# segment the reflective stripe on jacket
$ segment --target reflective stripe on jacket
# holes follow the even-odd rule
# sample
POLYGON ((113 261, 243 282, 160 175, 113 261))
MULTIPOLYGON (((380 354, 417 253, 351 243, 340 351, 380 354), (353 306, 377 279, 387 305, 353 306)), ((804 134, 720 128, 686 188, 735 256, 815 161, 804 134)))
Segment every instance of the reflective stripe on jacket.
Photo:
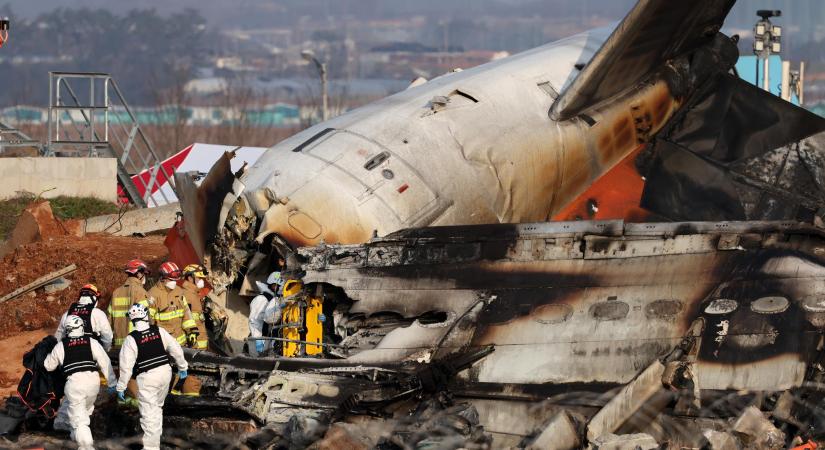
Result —
POLYGON ((149 306, 148 295, 141 282, 135 277, 128 277, 122 286, 114 290, 108 308, 109 321, 113 332, 113 347, 116 349, 122 346, 125 338, 133 329, 131 322, 128 318, 128 311, 132 304, 139 303, 149 306))

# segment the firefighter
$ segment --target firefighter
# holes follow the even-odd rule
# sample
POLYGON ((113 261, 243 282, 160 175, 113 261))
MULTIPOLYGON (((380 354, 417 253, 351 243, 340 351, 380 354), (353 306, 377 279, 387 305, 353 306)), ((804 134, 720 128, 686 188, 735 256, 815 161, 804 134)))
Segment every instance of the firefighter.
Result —
MULTIPOLYGON (((270 328, 275 322, 271 316, 267 316, 267 308, 271 302, 279 302, 278 297, 278 293, 283 284, 283 280, 279 271, 274 271, 267 278, 266 283, 258 283, 260 294, 252 299, 250 306, 250 311, 248 320, 250 333, 249 336, 253 338, 271 335, 270 328)), ((266 340, 254 340, 254 344, 257 354, 262 354, 268 347, 266 340)), ((270 308, 270 313, 273 314, 273 308, 270 308)), ((280 312, 277 318, 280 321, 280 312)))
POLYGON ((61 340, 65 335, 65 323, 68 316, 77 316, 84 320, 84 332, 88 335, 97 339, 106 351, 112 347, 113 333, 108 319, 106 313, 96 307, 100 296, 100 292, 94 284, 86 284, 80 290, 77 301, 70 305, 67 312, 62 316, 55 334, 56 340, 61 340))
POLYGON ((158 326, 164 329, 175 338, 178 343, 182 345, 186 344, 189 335, 197 333, 197 326, 191 315, 187 302, 184 290, 176 284, 181 276, 181 269, 174 262, 164 262, 160 268, 161 279, 150 289, 149 294, 154 303, 154 313, 150 312, 158 326))
POLYGON ((99 370, 105 375, 108 386, 112 392, 117 380, 106 352, 100 344, 86 334, 84 321, 80 316, 68 315, 65 321, 66 336, 54 347, 44 361, 44 366, 49 372, 61 367, 66 380, 64 391, 65 395, 63 403, 67 405, 68 419, 72 438, 81 450, 93 449, 93 439, 90 427, 90 417, 94 409, 94 404, 101 385, 99 370))
POLYGON ((188 335, 188 340, 187 345, 192 348, 204 350, 208 348, 208 336, 206 327, 205 304, 206 300, 205 296, 208 291, 205 281, 207 273, 205 268, 196 264, 190 264, 185 267, 183 271, 183 281, 180 285, 184 292, 192 318, 195 321, 197 328, 195 332, 188 335))
POLYGON ((109 320, 114 335, 112 348, 119 349, 125 338, 131 330, 131 324, 127 316, 128 311, 131 305, 137 303, 142 303, 152 310, 152 300, 144 287, 150 272, 146 263, 139 259, 132 259, 124 267, 127 277, 123 285, 113 291, 111 301, 108 308, 109 320))
POLYGON ((126 337, 119 354, 119 377, 116 387, 118 399, 124 402, 125 396, 124 392, 130 379, 135 377, 138 387, 138 407, 140 414, 140 424, 144 434, 142 439, 144 449, 149 450, 159 449, 162 431, 163 407, 172 379, 171 357, 178 369, 178 374, 181 380, 186 380, 188 365, 184 357, 182 348, 176 339, 164 329, 156 325, 150 325, 148 308, 141 304, 135 304, 130 307, 128 315, 135 329, 126 337))

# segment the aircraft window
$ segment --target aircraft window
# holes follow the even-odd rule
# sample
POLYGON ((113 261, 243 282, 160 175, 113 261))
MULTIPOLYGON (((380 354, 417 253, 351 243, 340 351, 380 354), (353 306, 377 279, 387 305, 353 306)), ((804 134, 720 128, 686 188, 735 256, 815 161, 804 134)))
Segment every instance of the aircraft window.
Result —
POLYGON ((730 313, 734 311, 738 308, 738 303, 734 300, 730 299, 726 299, 720 298, 721 299, 716 299, 710 302, 703 312, 713 315, 721 315, 730 313))
POLYGON ((573 310, 569 305, 563 304, 545 304, 534 309, 531 315, 534 321, 543 324, 553 324, 565 322, 572 316, 573 310))
POLYGON ((390 156, 389 152, 383 151, 369 159, 364 165, 364 169, 368 170, 372 170, 388 159, 390 156))
POLYGON ((821 294, 816 295, 812 295, 802 298, 800 303, 805 310, 810 312, 814 312, 818 313, 825 312, 825 295, 821 294))
POLYGON ((590 312, 594 319, 601 321, 612 321, 625 318, 628 314, 630 309, 629 304, 620 301, 612 300, 608 300, 608 301, 595 304, 590 307, 590 312))
POLYGON ((785 297, 777 296, 769 296, 760 298, 752 302, 750 306, 752 311, 762 314, 774 314, 784 312, 789 307, 789 302, 785 297))
POLYGON ((295 152, 300 152, 307 147, 324 136, 334 131, 334 128, 326 128, 311 137, 301 144, 296 147, 291 151, 295 152))
POLYGON ((659 300, 655 300, 644 307, 645 316, 649 319, 660 319, 671 320, 675 318, 682 309, 682 303, 677 300, 672 300, 663 299, 659 300))
POLYGON ((558 93, 553 87, 549 81, 546 82, 538 83, 537 86, 550 97, 555 100, 558 96, 558 93))

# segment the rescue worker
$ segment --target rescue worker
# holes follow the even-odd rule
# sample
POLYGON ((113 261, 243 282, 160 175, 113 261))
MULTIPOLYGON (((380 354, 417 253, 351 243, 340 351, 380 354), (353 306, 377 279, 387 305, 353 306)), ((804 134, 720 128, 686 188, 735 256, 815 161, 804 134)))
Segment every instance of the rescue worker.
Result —
POLYGON ((77 316, 84 320, 84 331, 87 335, 96 338, 106 351, 112 347, 113 333, 108 319, 106 313, 96 307, 100 296, 100 292, 94 284, 86 284, 80 290, 77 301, 71 304, 66 313, 63 314, 61 318, 54 336, 59 341, 66 335, 65 328, 65 323, 68 316, 77 316))
POLYGON ((71 436, 81 450, 93 449, 93 439, 90 427, 90 419, 101 384, 99 371, 103 372, 110 390, 113 392, 117 380, 107 353, 99 343, 85 333, 83 318, 70 314, 65 321, 66 337, 56 344, 44 361, 44 366, 49 372, 61 367, 66 379, 63 402, 67 407, 71 436))
POLYGON ((127 385, 131 378, 136 378, 138 387, 138 407, 140 414, 140 424, 143 431, 143 448, 147 450, 159 450, 162 431, 163 407, 172 379, 171 357, 178 369, 179 378, 184 381, 187 377, 188 365, 184 357, 182 348, 176 339, 164 329, 149 323, 149 311, 143 304, 135 304, 130 307, 128 315, 135 329, 126 337, 119 354, 119 370, 120 374, 116 387, 118 399, 124 402, 127 385))
POLYGON ((176 284, 181 276, 181 269, 173 262, 164 262, 160 268, 161 279, 150 289, 149 294, 154 303, 154 312, 153 316, 156 323, 174 337, 179 344, 183 345, 188 341, 188 336, 197 332, 197 326, 191 315, 187 302, 184 290, 176 284))
POLYGON ((188 340, 187 345, 192 348, 204 350, 208 348, 208 336, 206 326, 205 303, 205 296, 208 291, 205 281, 207 273, 205 268, 196 264, 190 264, 185 267, 183 271, 183 280, 180 286, 184 290, 185 296, 192 318, 195 322, 197 327, 195 332, 188 335, 188 340))
MULTIPOLYGON (((83 321, 85 335, 94 338, 107 351, 111 348, 113 335, 109 322, 105 313, 96 307, 100 294, 99 290, 93 284, 86 284, 80 289, 78 300, 69 307, 67 312, 63 314, 54 335, 59 342, 66 336, 66 322, 68 317, 80 317, 83 321)), ((62 402, 57 412, 53 427, 57 430, 71 431, 68 402, 62 402)))
MULTIPOLYGON (((250 333, 249 336, 252 338, 271 335, 270 330, 272 326, 280 320, 280 311, 278 310, 277 322, 273 319, 275 307, 280 301, 278 295, 280 288, 283 284, 283 280, 279 271, 275 271, 268 276, 265 283, 258 282, 260 293, 258 296, 254 297, 250 304, 250 311, 248 320, 250 333), (267 307, 273 302, 273 306, 269 308, 270 315, 267 314, 267 307)), ((255 349, 257 354, 263 354, 269 346, 267 340, 254 340, 255 349)))
POLYGON ((109 319, 113 333, 113 343, 112 348, 119 349, 128 333, 132 331, 130 322, 127 316, 130 305, 140 302, 152 310, 152 300, 144 287, 150 272, 146 263, 139 259, 133 259, 125 265, 124 270, 127 275, 125 282, 118 288, 113 291, 111 301, 108 308, 109 319))

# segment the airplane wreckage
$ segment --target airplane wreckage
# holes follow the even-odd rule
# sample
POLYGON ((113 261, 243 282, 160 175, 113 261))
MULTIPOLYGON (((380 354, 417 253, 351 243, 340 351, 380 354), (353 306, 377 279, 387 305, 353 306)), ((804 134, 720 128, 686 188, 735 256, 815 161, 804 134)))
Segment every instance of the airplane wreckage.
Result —
POLYGON ((252 166, 232 174, 227 153, 201 181, 192 173, 175 174, 187 235, 196 254, 208 265, 215 288, 251 295, 279 258, 303 288, 286 301, 299 306, 283 322, 275 356, 225 356, 189 350, 190 371, 204 382, 200 398, 170 398, 169 407, 194 410, 211 405, 242 412, 266 426, 250 440, 257 446, 306 446, 332 424, 360 430, 381 448, 454 447, 617 448, 653 448, 660 444, 697 448, 730 437, 754 448, 783 448, 795 437, 825 437, 825 417, 818 405, 823 397, 825 337, 825 229, 818 226, 825 201, 825 155, 809 137, 825 130, 825 120, 738 79, 732 72, 738 56, 736 40, 719 32, 735 0, 640 0, 615 30, 589 32, 471 69, 450 73, 305 130, 271 148, 252 166), (623 166, 645 182, 634 207, 612 218, 590 189, 607 179, 620 191, 627 180, 614 175, 623 166))
MULTIPOLYGON (((251 295, 279 258, 304 288, 290 300, 302 305, 294 317, 284 319, 277 358, 191 353, 192 371, 205 379, 201 401, 230 405, 274 429, 290 423, 341 424, 368 429, 371 421, 398 432, 369 442, 409 448, 436 441, 445 446, 532 446, 538 448, 610 447, 612 438, 646 449, 649 442, 696 448, 729 436, 755 448, 783 447, 795 437, 825 436, 825 418, 820 409, 825 338, 825 229, 817 227, 825 200, 825 155, 810 136, 825 131, 825 120, 749 84, 732 74, 738 55, 736 40, 719 32, 734 0, 683 2, 640 0, 615 30, 589 32, 472 69, 450 73, 308 129, 271 148, 252 166, 232 174, 227 153, 201 181, 192 173, 175 176, 188 236, 196 253, 210 267, 213 285, 251 295), (623 165, 645 182, 633 209, 606 220, 589 191, 623 165)), ((617 190, 628 180, 612 176, 617 190)))

